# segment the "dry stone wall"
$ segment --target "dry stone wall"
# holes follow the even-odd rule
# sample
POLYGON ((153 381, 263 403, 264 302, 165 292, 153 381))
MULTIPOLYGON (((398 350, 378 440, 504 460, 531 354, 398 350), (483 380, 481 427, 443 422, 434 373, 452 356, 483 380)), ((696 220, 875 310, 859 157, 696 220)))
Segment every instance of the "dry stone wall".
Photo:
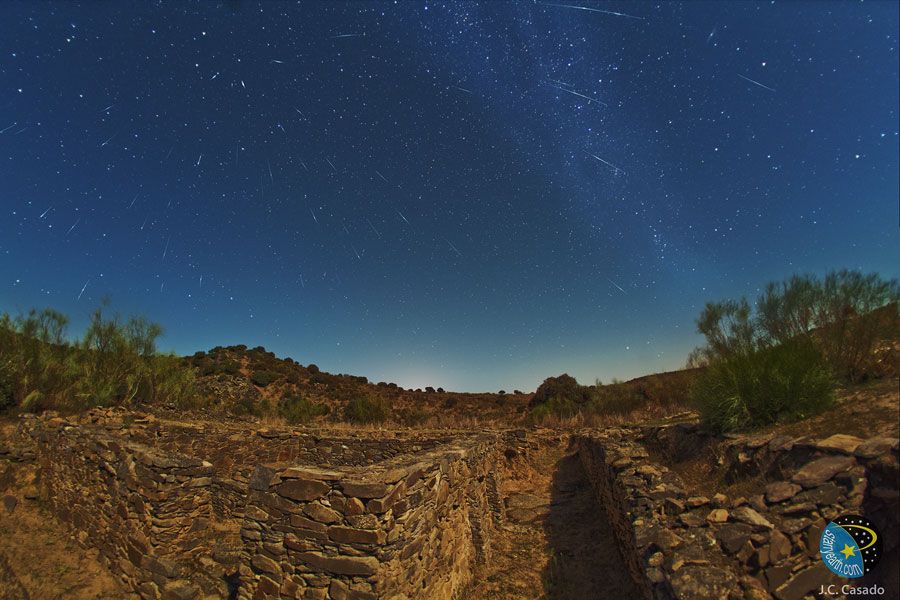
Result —
POLYGON ((642 429, 613 428, 576 437, 575 444, 601 504, 607 509, 630 570, 648 598, 739 598, 801 600, 829 583, 844 584, 819 561, 818 541, 826 522, 843 513, 866 515, 881 528, 886 553, 878 568, 859 582, 862 586, 881 585, 890 596, 897 596, 898 484, 898 440, 886 438, 861 439, 838 435, 821 440, 795 439, 777 435, 716 438, 703 433, 695 424, 642 429), (674 462, 697 454, 715 458, 727 484, 753 478, 758 484, 753 494, 731 497, 718 493, 710 497, 692 493, 677 474, 652 459, 647 446, 674 462))
POLYGON ((164 424, 150 417, 95 411, 76 422, 52 416, 25 418, 20 431, 33 441, 51 510, 74 528, 80 543, 97 548, 109 569, 144 598, 432 598, 457 598, 471 577, 475 562, 489 556, 491 539, 501 512, 492 469, 498 458, 500 436, 491 433, 429 438, 413 435, 380 440, 349 436, 329 439, 293 431, 238 431, 164 424))

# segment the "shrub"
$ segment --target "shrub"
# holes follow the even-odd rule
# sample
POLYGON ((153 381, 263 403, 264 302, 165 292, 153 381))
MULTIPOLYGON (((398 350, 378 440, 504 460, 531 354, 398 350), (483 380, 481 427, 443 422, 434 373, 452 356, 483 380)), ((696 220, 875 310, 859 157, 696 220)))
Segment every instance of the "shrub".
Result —
POLYGON ((277 372, 262 370, 264 371, 256 371, 251 374, 250 379, 256 385, 262 387, 266 387, 281 377, 277 372))
POLYGON ((156 341, 162 332, 162 327, 141 317, 133 317, 123 320, 117 315, 110 318, 104 314, 105 303, 91 315, 89 324, 81 340, 73 343, 66 340, 65 331, 68 319, 54 310, 30 311, 28 315, 13 319, 6 315, 0 316, 0 404, 16 405, 26 410, 38 411, 50 408, 72 409, 119 404, 127 405, 139 402, 159 402, 179 405, 196 393, 194 386, 194 372, 185 360, 172 356, 162 356, 156 352, 156 341))
POLYGON ((387 401, 381 398, 365 396, 356 396, 348 402, 344 410, 344 419, 352 423, 359 424, 364 424, 379 423, 387 420, 390 413, 390 407, 387 401))
POLYGON ((874 350, 877 343, 885 339, 893 340, 900 331, 900 318, 897 311, 897 304, 900 299, 900 284, 895 280, 886 280, 874 273, 865 275, 857 271, 841 271, 828 273, 822 281, 811 275, 797 276, 780 283, 770 283, 757 301, 758 323, 762 334, 772 343, 781 343, 799 337, 812 337, 837 377, 851 381, 859 381, 868 377, 875 363, 874 350))
POLYGON ((289 423, 293 424, 302 423, 306 423, 318 416, 327 415, 330 411, 327 405, 313 403, 305 398, 298 396, 284 396, 279 404, 279 414, 289 423))
POLYGON ((569 398, 558 396, 554 396, 547 401, 535 406, 531 409, 531 418, 539 423, 551 416, 562 419, 573 417, 580 412, 580 407, 576 402, 569 398))
POLYGON ((589 393, 578 384, 576 379, 567 374, 563 374, 557 377, 549 377, 539 386, 530 402, 530 408, 549 402, 552 398, 557 398, 561 401, 569 401, 577 405, 583 404, 589 400, 589 393))
POLYGON ((311 363, 306 367, 309 372, 313 374, 316 374, 320 372, 320 370, 317 365, 311 363))
POLYGON ((700 376, 693 389, 692 396, 704 422, 711 428, 718 431, 729 431, 767 425, 807 417, 829 407, 833 401, 833 381, 827 365, 814 345, 807 340, 799 339, 781 344, 715 360, 700 376))

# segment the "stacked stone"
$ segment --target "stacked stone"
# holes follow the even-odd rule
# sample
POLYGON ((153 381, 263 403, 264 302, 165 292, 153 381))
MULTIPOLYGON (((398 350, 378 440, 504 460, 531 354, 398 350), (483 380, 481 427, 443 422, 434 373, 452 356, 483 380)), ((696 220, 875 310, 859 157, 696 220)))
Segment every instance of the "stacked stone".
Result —
MULTIPOLYGON (((76 427, 59 418, 33 420, 29 432, 34 438, 41 470, 41 480, 52 509, 63 520, 72 525, 81 544, 98 548, 105 565, 126 584, 146 598, 183 598, 196 596, 201 590, 191 581, 193 571, 202 568, 193 559, 205 552, 202 542, 209 509, 209 490, 213 466, 203 461, 175 455, 163 455, 143 445, 110 437, 104 428, 95 429, 84 425, 76 427)), ((223 583, 203 591, 218 595, 225 589, 223 583)))
POLYGON ((246 540, 239 598, 456 598, 470 578, 475 556, 485 553, 493 527, 493 514, 487 496, 487 475, 495 459, 495 445, 485 440, 475 440, 458 448, 415 455, 415 462, 389 463, 367 471, 349 468, 328 470, 305 467, 258 467, 251 481, 245 522, 241 534, 246 540))
MULTIPOLYGON (((818 558, 818 539, 827 521, 846 512, 867 514, 881 526, 886 554, 896 555, 898 468, 898 439, 875 438, 865 441, 840 434, 820 441, 734 436, 717 440, 723 447, 710 449, 710 438, 689 426, 677 426, 659 430, 612 429, 576 438, 581 458, 604 507, 609 511, 627 564, 649 596, 663 598, 747 597, 798 600, 820 589, 820 585, 839 582, 818 558), (658 449, 673 457, 686 450, 715 450, 722 458, 720 469, 733 481, 752 476, 763 481, 758 494, 733 499, 718 493, 711 498, 689 495, 680 479, 665 467, 652 462, 638 439, 666 443, 658 449)), ((881 583, 894 566, 880 569, 881 583)))

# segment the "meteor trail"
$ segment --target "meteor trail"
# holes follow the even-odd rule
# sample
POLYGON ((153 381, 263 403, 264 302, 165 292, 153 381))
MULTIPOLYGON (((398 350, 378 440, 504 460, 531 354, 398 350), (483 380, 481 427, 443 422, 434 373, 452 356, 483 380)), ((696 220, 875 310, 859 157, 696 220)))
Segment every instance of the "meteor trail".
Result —
POLYGON ((82 296, 90 280, 90 278, 88 278, 77 297, 76 301, 80 301, 80 299, 82 296))
POLYGON ((592 157, 604 164, 614 169, 614 171, 616 174, 620 171, 624 173, 626 172, 609 162, 592 153, 587 153, 592 157))
POLYGON ((563 4, 540 2, 539 4, 556 7, 580 10, 605 14, 629 18, 633 19, 644 20, 644 17, 636 16, 624 13, 617 12, 588 7, 563 4))
POLYGON ((621 287, 609 278, 607 276, 607 281, 608 279, 609 283, 616 287, 618 290, 627 295, 626 291, 621 287))
POLYGON ((606 103, 596 99, 572 90, 567 89, 558 85, 548 83, 548 85, 557 89, 574 95, 585 99, 589 102, 596 102, 605 106, 609 106, 606 103))
POLYGON ((741 78, 753 84, 772 92, 776 92, 776 90, 759 82, 744 76, 740 74, 736 74, 741 78))

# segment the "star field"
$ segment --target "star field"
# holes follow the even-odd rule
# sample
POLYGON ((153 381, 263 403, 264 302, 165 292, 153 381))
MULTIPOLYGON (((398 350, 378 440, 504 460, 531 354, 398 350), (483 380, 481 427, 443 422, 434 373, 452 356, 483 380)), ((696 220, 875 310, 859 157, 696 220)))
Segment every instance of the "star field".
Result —
POLYGON ((184 353, 226 344, 258 345, 331 372, 347 372, 411 387, 438 386, 458 390, 533 389, 545 377, 567 371, 584 383, 678 368, 697 341, 693 321, 705 301, 748 293, 793 273, 847 267, 900 275, 898 216, 898 7, 896 3, 355 3, 7 3, 0 34, 0 311, 50 305, 72 315, 75 333, 105 295, 121 312, 140 312, 167 327, 162 346, 184 353))

